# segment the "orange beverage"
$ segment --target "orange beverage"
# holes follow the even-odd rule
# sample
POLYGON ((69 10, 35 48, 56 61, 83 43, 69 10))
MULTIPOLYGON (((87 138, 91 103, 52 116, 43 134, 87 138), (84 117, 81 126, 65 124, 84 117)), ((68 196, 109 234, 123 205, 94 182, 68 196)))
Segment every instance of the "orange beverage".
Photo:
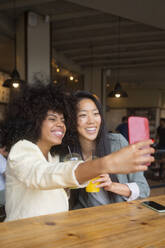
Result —
POLYGON ((90 180, 87 186, 86 187, 86 192, 92 192, 90 193, 95 192, 99 192, 100 190, 100 188, 95 186, 99 185, 99 182, 94 183, 92 182, 96 180, 100 178, 98 177, 95 178, 90 180))

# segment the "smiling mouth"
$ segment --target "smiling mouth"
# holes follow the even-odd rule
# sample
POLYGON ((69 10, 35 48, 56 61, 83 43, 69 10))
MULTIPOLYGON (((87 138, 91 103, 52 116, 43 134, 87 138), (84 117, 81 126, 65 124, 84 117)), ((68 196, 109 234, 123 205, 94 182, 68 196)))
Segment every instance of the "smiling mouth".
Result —
POLYGON ((94 133, 95 133, 97 129, 95 128, 86 128, 85 130, 89 133, 93 134, 94 133))
POLYGON ((53 133, 52 131, 53 135, 57 137, 62 138, 64 137, 64 133, 61 131, 53 131, 53 133))

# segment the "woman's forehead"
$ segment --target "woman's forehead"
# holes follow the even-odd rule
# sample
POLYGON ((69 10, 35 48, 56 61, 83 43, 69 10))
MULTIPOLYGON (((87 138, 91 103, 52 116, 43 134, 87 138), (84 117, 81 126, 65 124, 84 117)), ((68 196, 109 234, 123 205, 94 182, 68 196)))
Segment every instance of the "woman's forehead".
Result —
POLYGON ((47 113, 47 115, 56 115, 63 116, 64 115, 62 111, 58 110, 49 110, 47 113))
POLYGON ((90 99, 86 98, 85 98, 81 100, 80 100, 78 104, 78 109, 98 109, 94 101, 90 99))

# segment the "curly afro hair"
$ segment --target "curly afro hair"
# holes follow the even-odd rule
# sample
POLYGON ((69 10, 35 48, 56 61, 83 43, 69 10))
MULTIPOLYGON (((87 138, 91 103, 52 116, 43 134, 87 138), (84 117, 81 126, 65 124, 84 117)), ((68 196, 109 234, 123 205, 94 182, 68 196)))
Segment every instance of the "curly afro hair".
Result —
MULTIPOLYGON (((59 113, 63 113, 67 129, 69 130, 71 125, 73 125, 73 113, 72 113, 74 102, 71 95, 64 90, 64 85, 60 84, 49 83, 47 86, 38 81, 31 85, 25 85, 18 96, 15 97, 9 104, 4 123, 5 141, 6 145, 9 150, 13 144, 22 139, 26 139, 34 143, 36 143, 40 137, 41 133, 41 126, 43 121, 46 117, 48 111, 51 110, 59 113)), ((63 141, 66 145, 70 142, 71 138, 68 131, 67 131, 63 141)))

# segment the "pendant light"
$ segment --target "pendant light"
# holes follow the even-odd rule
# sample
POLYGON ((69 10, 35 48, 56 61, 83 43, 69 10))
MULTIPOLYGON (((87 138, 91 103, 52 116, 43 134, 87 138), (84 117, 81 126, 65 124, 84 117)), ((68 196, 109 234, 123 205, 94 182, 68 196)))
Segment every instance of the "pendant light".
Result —
POLYGON ((119 15, 118 24, 118 66, 117 77, 117 81, 115 85, 114 90, 111 91, 108 95, 108 97, 113 97, 117 98, 124 97, 128 97, 128 96, 127 92, 122 89, 120 82, 120 17, 119 15))
POLYGON ((124 97, 128 97, 128 96, 127 92, 123 90, 119 82, 117 82, 115 86, 113 91, 111 91, 108 95, 108 97, 113 97, 117 98, 124 97))
POLYGON ((14 42, 14 53, 15 65, 14 69, 11 74, 10 76, 11 78, 4 81, 3 85, 2 85, 3 87, 12 88, 12 87, 15 88, 19 88, 24 82, 25 81, 21 80, 20 75, 16 67, 16 17, 15 8, 16 10, 15 5, 15 0, 13 0, 14 17, 14 25, 15 29, 14 42))

